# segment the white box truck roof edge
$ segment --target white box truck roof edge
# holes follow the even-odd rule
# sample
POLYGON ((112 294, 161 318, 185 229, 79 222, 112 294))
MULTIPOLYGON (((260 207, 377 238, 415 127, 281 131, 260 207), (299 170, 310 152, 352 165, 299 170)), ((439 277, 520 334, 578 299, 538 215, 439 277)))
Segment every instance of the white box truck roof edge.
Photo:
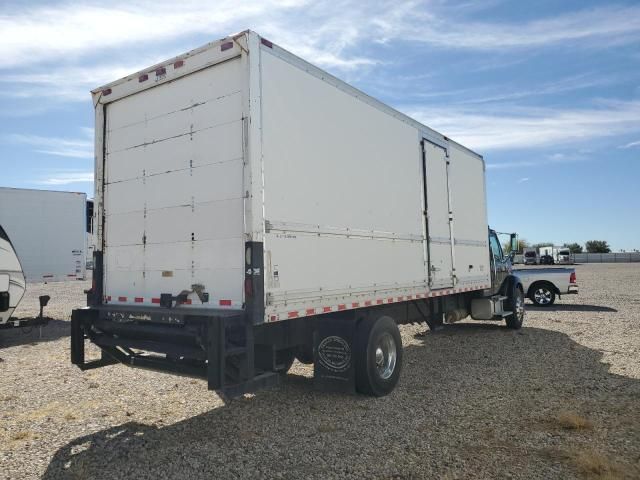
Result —
MULTIPOLYGON (((215 48, 230 40, 235 41, 246 35, 254 35, 261 39, 265 38, 254 31, 249 29, 209 43, 146 68, 91 90, 95 105, 99 103, 109 103, 125 96, 133 94, 144 89, 151 88, 155 86, 208 67, 226 60, 226 57, 214 63, 203 63, 190 69, 186 69, 174 77, 168 78, 153 85, 145 85, 136 90, 128 91, 119 96, 117 92, 113 92, 113 88, 134 80, 139 83, 139 79, 144 75, 150 75, 162 67, 166 68, 186 59, 215 48), (110 98, 106 98, 102 93, 111 89, 110 98)), ((429 132, 445 141, 451 142, 473 154, 484 160, 482 155, 394 108, 373 97, 283 48, 265 39, 271 47, 273 49, 302 64, 309 69, 308 73, 321 75, 324 80, 339 86, 362 100, 367 102, 425 131, 429 132)))

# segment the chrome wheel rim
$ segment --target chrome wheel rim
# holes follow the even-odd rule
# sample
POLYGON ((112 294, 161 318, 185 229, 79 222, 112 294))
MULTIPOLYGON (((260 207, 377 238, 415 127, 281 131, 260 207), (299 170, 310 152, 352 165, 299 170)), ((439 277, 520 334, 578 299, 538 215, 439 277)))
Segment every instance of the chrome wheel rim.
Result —
POLYGON ((549 304, 551 301, 551 291, 547 289, 543 288, 538 288, 534 293, 534 298, 536 302, 536 303, 544 305, 549 304))
POLYGON ((389 379, 394 372, 397 360, 397 352, 395 342, 391 334, 385 333, 380 336, 375 349, 375 354, 376 370, 381 379, 389 379))

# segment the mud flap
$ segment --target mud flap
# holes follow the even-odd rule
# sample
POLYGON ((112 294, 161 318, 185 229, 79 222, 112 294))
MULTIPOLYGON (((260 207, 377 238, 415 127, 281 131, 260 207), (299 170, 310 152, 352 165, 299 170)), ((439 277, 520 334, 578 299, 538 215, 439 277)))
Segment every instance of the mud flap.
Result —
POLYGON ((355 393, 355 356, 356 320, 352 314, 327 318, 317 322, 317 327, 314 333, 314 386, 317 390, 350 393, 355 393))

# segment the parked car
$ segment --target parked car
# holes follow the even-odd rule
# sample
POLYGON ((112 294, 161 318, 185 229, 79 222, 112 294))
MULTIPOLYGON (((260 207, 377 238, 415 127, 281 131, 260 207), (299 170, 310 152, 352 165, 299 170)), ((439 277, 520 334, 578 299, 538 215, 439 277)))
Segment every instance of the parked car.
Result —
POLYGON ((546 268, 544 269, 514 269, 512 272, 520 278, 524 288, 525 296, 538 306, 547 306, 551 305, 555 302, 556 296, 560 296, 566 294, 578 294, 578 287, 575 269, 571 268, 546 268))
POLYGON ((539 261, 538 253, 534 250, 524 251, 524 264, 527 265, 537 265, 539 261))
POLYGON ((542 265, 552 265, 555 263, 554 260, 553 256, 548 254, 547 254, 540 256, 540 260, 539 263, 542 265))

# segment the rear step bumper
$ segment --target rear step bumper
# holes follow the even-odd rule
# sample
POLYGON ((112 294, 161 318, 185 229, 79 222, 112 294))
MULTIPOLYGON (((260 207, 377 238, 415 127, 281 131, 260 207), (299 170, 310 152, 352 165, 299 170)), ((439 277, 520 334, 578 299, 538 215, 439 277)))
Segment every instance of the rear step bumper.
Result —
POLYGON ((184 313, 169 309, 150 309, 130 307, 125 310, 111 307, 94 307, 73 310, 71 322, 71 362, 83 370, 119 363, 134 367, 198 378, 206 379, 210 390, 220 391, 230 398, 278 383, 279 375, 272 371, 256 371, 254 358, 255 350, 252 325, 242 311, 221 310, 217 311, 190 311, 184 313), (89 361, 85 360, 85 345, 87 339, 101 349, 101 358, 89 361))

